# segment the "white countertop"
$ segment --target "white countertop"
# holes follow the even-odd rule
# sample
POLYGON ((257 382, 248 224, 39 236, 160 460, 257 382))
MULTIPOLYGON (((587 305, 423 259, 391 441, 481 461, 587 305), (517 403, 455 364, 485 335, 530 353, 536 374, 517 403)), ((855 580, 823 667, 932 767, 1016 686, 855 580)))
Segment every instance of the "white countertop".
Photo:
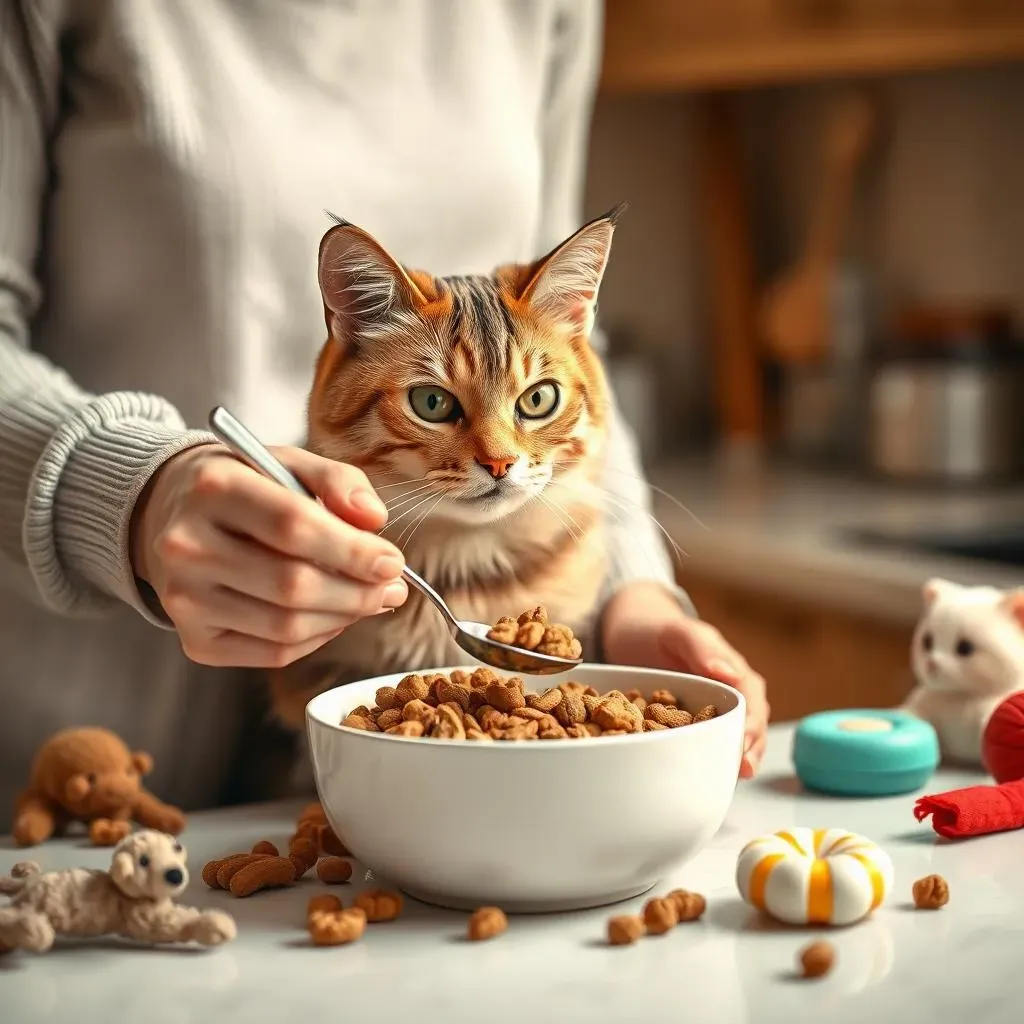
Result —
POLYGON ((933 576, 943 576, 965 584, 987 583, 1006 588, 1024 583, 1024 572, 971 560, 870 546, 843 537, 843 530, 881 527, 900 531, 919 528, 953 530, 1024 520, 1024 487, 985 492, 913 490, 854 478, 780 467, 727 469, 711 460, 693 459, 658 463, 649 471, 652 482, 664 492, 655 498, 655 514, 686 555, 681 560, 682 578, 689 570, 736 586, 748 586, 899 623, 912 624, 921 612, 921 583, 933 576))
MULTIPOLYGON (((593 912, 511 919, 508 933, 485 944, 463 941, 467 916, 409 903, 400 921, 370 926, 362 942, 345 948, 309 948, 302 926, 307 898, 325 888, 314 881, 240 901, 205 888, 198 875, 205 860, 268 838, 282 842, 292 829, 296 807, 276 805, 194 816, 185 835, 194 880, 183 902, 229 910, 239 923, 237 941, 215 950, 124 947, 116 943, 67 944, 41 956, 14 954, 0 958, 0 1019, 6 1024, 102 1021, 106 1024, 258 1024, 261 1020, 318 1022, 427 1021, 573 1022, 690 1021, 700 1024, 768 1024, 807 1021, 1002 1024, 1020 1020, 1024 983, 1019 960, 1024 944, 1024 889, 1019 878, 1023 835, 1011 833, 953 843, 939 842, 929 826, 913 820, 913 796, 874 800, 836 800, 800 795, 789 769, 790 727, 774 727, 762 778, 740 785, 727 822, 711 846, 653 892, 683 886, 707 895, 706 919, 629 947, 609 948, 602 942, 607 917, 641 908, 643 899, 593 912), (891 852, 896 868, 896 894, 869 921, 828 935, 838 951, 836 966, 826 978, 811 983, 792 977, 796 953, 818 933, 765 925, 740 902, 732 879, 736 856, 743 843, 756 835, 796 825, 849 828, 873 838, 891 852), (938 913, 909 909, 912 882, 929 873, 940 873, 950 882, 951 902, 938 913)), ((26 853, 0 844, 0 871, 29 856, 48 868, 107 865, 110 854, 64 839, 26 853)), ((928 792, 974 783, 979 777, 944 771, 926 788, 928 792)), ((332 889, 351 899, 351 886, 332 889)))

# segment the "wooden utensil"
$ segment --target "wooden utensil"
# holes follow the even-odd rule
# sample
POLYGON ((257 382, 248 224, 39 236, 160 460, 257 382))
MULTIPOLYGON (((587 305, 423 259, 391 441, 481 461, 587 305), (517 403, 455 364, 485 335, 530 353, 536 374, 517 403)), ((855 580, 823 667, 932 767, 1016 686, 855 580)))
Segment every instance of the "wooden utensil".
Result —
POLYGON ((802 254, 798 261, 767 290, 761 306, 761 330, 764 344, 771 355, 782 363, 790 365, 822 362, 828 353, 831 328, 831 293, 854 195, 857 176, 876 133, 878 118, 875 105, 864 93, 856 92, 847 96, 837 105, 826 133, 821 190, 811 216, 802 254))

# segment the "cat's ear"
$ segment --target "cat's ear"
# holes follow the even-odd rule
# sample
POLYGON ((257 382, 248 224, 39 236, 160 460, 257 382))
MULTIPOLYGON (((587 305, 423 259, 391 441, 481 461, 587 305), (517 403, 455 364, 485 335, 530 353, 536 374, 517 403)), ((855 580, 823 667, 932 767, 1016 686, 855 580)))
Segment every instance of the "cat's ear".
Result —
POLYGON ((1024 588, 1018 588, 1008 592, 1002 600, 1003 607, 1013 616, 1021 627, 1024 628, 1024 588))
POLYGON ((337 223, 325 233, 320 243, 318 261, 318 276, 328 330, 336 341, 345 344, 355 343, 422 305, 427 301, 420 288, 401 265, 367 231, 335 217, 337 223))
POLYGON ((531 305, 542 316, 565 325, 588 336, 593 326, 598 293, 608 260, 615 226, 625 207, 625 203, 585 225, 532 266, 519 297, 531 305))
POLYGON ((941 578, 931 578, 925 582, 922 588, 922 599, 926 608, 931 607, 939 598, 950 595, 955 591, 960 589, 958 585, 948 580, 941 578))

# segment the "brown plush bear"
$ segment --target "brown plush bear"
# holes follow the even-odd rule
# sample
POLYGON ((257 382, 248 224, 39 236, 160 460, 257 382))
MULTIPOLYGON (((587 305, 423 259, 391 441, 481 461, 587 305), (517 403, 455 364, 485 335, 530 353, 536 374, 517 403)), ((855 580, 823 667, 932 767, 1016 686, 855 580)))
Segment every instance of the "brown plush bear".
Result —
POLYGON ((141 777, 152 770, 152 758, 146 753, 132 752, 116 734, 101 728, 86 727, 62 730, 46 741, 36 754, 28 787, 17 801, 12 834, 19 847, 36 845, 63 831, 70 822, 88 822, 90 839, 96 846, 114 846, 130 833, 132 820, 148 828, 175 835, 184 829, 185 815, 178 809, 163 803, 141 786, 141 777))

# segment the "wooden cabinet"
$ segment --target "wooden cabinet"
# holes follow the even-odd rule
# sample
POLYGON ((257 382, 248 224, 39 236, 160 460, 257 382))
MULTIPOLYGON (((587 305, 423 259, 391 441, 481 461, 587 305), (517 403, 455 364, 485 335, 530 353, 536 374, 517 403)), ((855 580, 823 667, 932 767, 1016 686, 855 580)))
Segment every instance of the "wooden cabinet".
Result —
POLYGON ((901 703, 913 683, 910 662, 911 631, 907 627, 859 617, 834 608, 794 602, 769 593, 743 589, 689 574, 681 581, 691 595, 703 619, 714 624, 766 679, 774 722, 789 721, 820 710, 848 707, 890 707, 901 703))
POLYGON ((1018 0, 715 0, 714 4, 681 0, 606 0, 606 37, 603 86, 612 91, 650 91, 758 86, 844 75, 868 75, 981 64, 1024 57, 1024 5, 1018 0))

